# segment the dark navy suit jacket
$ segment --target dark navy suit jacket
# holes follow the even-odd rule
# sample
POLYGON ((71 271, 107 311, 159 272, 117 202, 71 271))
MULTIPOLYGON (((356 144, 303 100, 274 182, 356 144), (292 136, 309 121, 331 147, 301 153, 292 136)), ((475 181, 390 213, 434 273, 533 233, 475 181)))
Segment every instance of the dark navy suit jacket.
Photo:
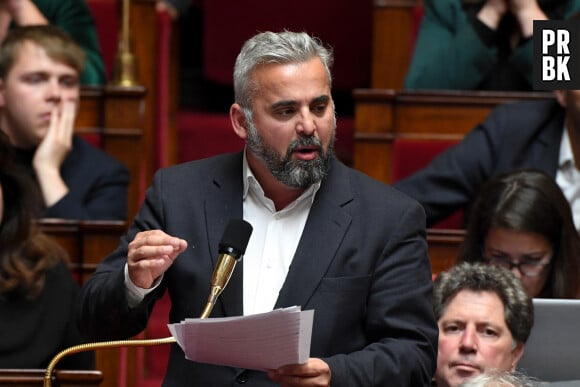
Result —
MULTIPOLYGON (((392 188, 333 160, 331 169, 317 193, 286 279, 277 299, 276 308, 300 305, 303 310, 315 309, 310 356, 323 358, 332 369, 332 386, 428 386, 436 366, 438 328, 433 315, 431 303, 432 282, 425 238, 424 212, 418 203, 392 188)), ((228 219, 242 217, 243 202, 242 153, 237 153, 192 162, 164 169, 157 173, 143 205, 117 250, 104 260, 81 290, 80 326, 82 331, 94 341, 132 337, 144 329, 155 300, 168 290, 172 304, 170 322, 200 315, 206 303, 211 276, 218 256, 218 244, 228 219), (123 275, 128 245, 138 231, 159 229, 188 241, 188 247, 165 273, 160 286, 147 296, 140 306, 132 309, 128 307, 123 275)), ((179 346, 173 344, 164 386, 230 386, 243 381, 250 386, 275 386, 264 372, 201 364, 186 360, 179 346)), ((227 287, 216 304, 211 317, 243 315, 243 264, 238 264, 227 287)))
MULTIPOLYGON (((73 138, 72 149, 65 159, 60 171, 63 179, 69 190, 67 194, 51 207, 46 208, 42 216, 46 218, 58 218, 80 220, 126 220, 127 215, 128 186, 130 177, 128 169, 121 163, 109 155, 75 135, 73 138)), ((25 151, 18 150, 17 161, 23 167, 34 177, 31 163, 35 150, 25 151)))

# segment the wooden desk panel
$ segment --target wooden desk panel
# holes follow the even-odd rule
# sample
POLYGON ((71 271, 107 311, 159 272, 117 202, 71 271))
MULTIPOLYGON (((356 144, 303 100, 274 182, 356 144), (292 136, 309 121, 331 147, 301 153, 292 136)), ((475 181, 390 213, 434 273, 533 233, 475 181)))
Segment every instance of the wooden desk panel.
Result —
POLYGON ((38 220, 38 224, 41 230, 56 240, 69 254, 71 270, 78 279, 82 285, 94 271, 98 263, 115 249, 118 245, 121 237, 125 232, 127 228, 127 224, 122 221, 79 221, 47 218, 38 220))
POLYGON ((456 263, 459 255, 460 247, 465 237, 465 230, 427 229, 427 236, 428 248, 432 271, 433 274, 437 274, 450 268, 456 263))
POLYGON ((407 71, 411 61, 412 53, 414 18, 414 8, 421 3, 421 0, 375 0, 373 8, 373 35, 372 58, 372 71, 371 88, 402 88, 407 71))
POLYGON ((397 138, 459 140, 469 131, 486 118, 492 109, 499 104, 516 101, 553 98, 552 93, 527 92, 447 91, 443 90, 421 91, 382 89, 356 89, 354 93, 355 103, 355 144, 354 167, 379 180, 391 183, 391 167, 392 141, 397 138))
MULTIPOLYGON (((57 370, 53 373, 52 386, 71 387, 96 386, 100 385, 103 379, 102 372, 97 370, 57 370)), ((30 387, 43 386, 44 382, 45 370, 41 369, 0 369, 0 385, 4 387, 30 387)))
POLYGON ((141 87, 124 88, 113 86, 83 86, 81 90, 81 102, 75 125, 76 133, 94 135, 100 138, 102 149, 125 165, 129 170, 131 180, 128 189, 128 219, 132 219, 136 213, 141 203, 146 184, 144 170, 143 151, 143 138, 144 118, 145 88, 141 87))
MULTIPOLYGON (((41 219, 36 222, 42 231, 56 240, 69 254, 71 270, 80 283, 85 283, 88 278, 94 271, 97 264, 118 246, 120 237, 126 232, 127 224, 121 221, 77 221, 58 219, 41 219)), ((122 383, 127 387, 135 387, 135 349, 119 348, 96 350, 96 368, 102 372, 102 387, 119 387, 121 377, 125 376, 127 381, 122 383), (126 372, 120 373, 121 363, 125 364, 126 372)), ((71 384, 60 384, 64 386, 74 386, 71 384)))

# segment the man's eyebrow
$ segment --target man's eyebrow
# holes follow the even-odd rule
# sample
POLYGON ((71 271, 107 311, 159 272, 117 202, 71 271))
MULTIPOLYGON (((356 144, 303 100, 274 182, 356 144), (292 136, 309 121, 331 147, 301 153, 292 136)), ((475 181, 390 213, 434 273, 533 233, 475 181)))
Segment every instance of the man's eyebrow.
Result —
MULTIPOLYGON (((285 108, 294 106, 298 103, 297 102, 293 100, 282 100, 284 101, 279 101, 271 105, 271 109, 285 108)), ((326 95, 322 95, 313 99, 310 103, 311 104, 326 103, 330 100, 330 96, 326 95)))
POLYGON ((275 103, 270 106, 273 110, 281 108, 285 108, 295 106, 297 102, 293 100, 282 100, 284 101, 279 101, 275 103))
POLYGON ((313 100, 312 103, 316 104, 319 103, 325 103, 329 101, 330 101, 330 96, 326 95, 321 95, 313 100))

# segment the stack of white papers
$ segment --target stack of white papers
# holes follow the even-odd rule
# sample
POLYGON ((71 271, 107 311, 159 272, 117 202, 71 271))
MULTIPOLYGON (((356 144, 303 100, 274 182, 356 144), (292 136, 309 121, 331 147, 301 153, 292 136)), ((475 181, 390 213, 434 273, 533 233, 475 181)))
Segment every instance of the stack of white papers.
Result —
POLYGON ((309 359, 314 310, 302 311, 298 305, 290 308, 277 309, 270 312, 252 315, 236 317, 199 319, 187 319, 177 324, 168 324, 169 330, 184 352, 187 359, 198 362, 264 371, 277 368, 284 365, 305 363, 309 359))

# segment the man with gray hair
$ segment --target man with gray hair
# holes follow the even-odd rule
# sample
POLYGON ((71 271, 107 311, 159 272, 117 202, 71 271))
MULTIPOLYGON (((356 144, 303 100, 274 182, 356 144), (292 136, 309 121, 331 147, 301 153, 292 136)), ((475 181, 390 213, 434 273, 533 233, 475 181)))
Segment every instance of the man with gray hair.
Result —
POLYGON ((462 263, 437 276, 434 286, 433 308, 439 327, 438 359, 435 380, 437 387, 457 387, 463 382, 477 375, 490 371, 514 371, 518 362, 522 355, 534 321, 534 316, 532 299, 527 295, 520 281, 506 269, 482 263, 462 263))
POLYGON ((229 111, 234 132, 247 143, 241 153, 213 157, 159 170, 135 219, 118 248, 102 262, 81 291, 80 329, 91 339, 120 339, 134 336, 144 328, 155 301, 167 290, 171 298, 171 323, 198 316, 204 308, 220 237, 229 218, 243 218, 254 227, 241 267, 235 271, 214 310, 214 317, 249 315, 295 305, 315 310, 309 359, 304 364, 288 364, 266 372, 197 363, 186 359, 178 344, 173 344, 163 386, 167 387, 195 385, 217 387, 244 384, 251 386, 330 386, 337 387, 428 386, 436 366, 437 327, 430 303, 433 287, 425 237, 425 215, 420 205, 400 192, 342 164, 333 154, 336 122, 331 87, 332 51, 306 33, 282 32, 263 32, 246 41, 236 61, 234 72, 235 101, 229 111))

